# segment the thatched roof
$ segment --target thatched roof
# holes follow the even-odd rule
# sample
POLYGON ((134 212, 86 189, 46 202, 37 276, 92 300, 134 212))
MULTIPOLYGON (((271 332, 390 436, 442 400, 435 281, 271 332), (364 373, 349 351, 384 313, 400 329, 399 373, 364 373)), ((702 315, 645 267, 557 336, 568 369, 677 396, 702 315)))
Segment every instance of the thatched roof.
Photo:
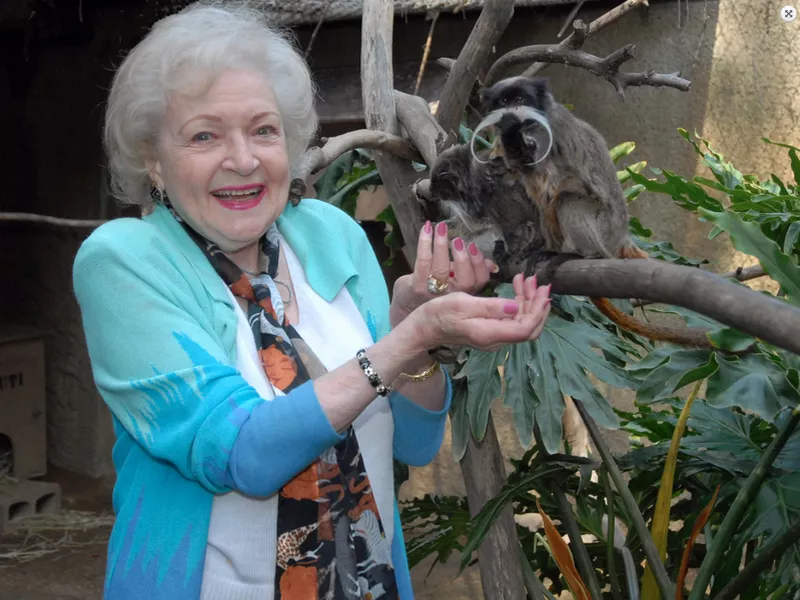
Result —
MULTIPOLYGON (((286 26, 293 26, 316 23, 329 1, 325 0, 299 0, 295 2, 288 0, 255 0, 254 4, 259 5, 273 17, 275 23, 286 26)), ((414 14, 424 14, 428 11, 435 10, 454 12, 475 10, 483 7, 485 0, 394 0, 395 13, 399 15, 414 14)), ((360 19, 364 2, 370 0, 332 0, 325 11, 325 21, 360 19)), ((191 0, 145 0, 145 5, 155 12, 155 16, 159 18, 176 11, 191 3, 191 0)), ((552 5, 574 4, 576 0, 516 0, 515 5, 519 7, 530 7, 552 5)))

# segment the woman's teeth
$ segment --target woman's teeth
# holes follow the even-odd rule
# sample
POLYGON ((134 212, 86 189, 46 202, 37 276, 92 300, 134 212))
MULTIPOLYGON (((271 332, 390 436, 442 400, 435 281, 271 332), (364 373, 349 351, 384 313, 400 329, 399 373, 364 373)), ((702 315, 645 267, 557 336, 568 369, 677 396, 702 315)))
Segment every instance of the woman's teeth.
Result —
POLYGON ((213 192, 213 195, 219 198, 223 198, 242 199, 251 197, 260 193, 263 188, 254 188, 247 190, 237 190, 239 191, 227 190, 213 192))

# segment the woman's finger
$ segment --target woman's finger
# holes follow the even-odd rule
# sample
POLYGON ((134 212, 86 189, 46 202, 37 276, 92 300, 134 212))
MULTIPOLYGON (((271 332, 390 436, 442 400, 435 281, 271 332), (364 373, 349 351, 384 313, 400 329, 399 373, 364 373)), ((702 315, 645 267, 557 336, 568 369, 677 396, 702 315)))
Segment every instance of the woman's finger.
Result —
POLYGON ((431 267, 429 272, 423 274, 423 278, 427 279, 429 275, 433 275, 441 282, 445 282, 449 280, 450 272, 450 265, 449 242, 447 232, 447 224, 444 222, 439 222, 434 229, 433 242, 433 255, 431 267))
POLYGON ((413 285, 414 289, 420 291, 426 288, 426 280, 432 268, 433 254, 432 244, 433 232, 433 227, 430 221, 427 221, 421 230, 418 239, 417 255, 414 267, 413 276, 414 280, 413 285))
POLYGON ((472 266, 474 277, 473 290, 476 291, 483 288, 488 282, 490 278, 490 268, 483 254, 474 242, 471 242, 468 247, 468 255, 472 266))
POLYGON ((473 265, 467 252, 463 239, 457 236, 452 243, 453 267, 453 271, 455 275, 456 289, 463 291, 472 291, 475 284, 475 275, 473 265))

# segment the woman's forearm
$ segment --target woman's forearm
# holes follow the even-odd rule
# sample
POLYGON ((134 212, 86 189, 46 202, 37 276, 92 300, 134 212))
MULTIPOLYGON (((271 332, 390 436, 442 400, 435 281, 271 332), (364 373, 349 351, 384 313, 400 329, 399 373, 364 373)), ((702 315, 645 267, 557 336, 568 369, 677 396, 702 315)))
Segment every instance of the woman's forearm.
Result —
MULTIPOLYGON (((355 357, 345 363, 313 381, 314 389, 323 411, 334 429, 338 432, 344 431, 375 398, 376 392, 355 357)), ((427 354, 422 337, 415 332, 411 323, 405 321, 377 342, 365 350, 373 368, 385 385, 389 386, 401 381, 397 376, 412 367, 422 354, 427 354)), ((442 387, 441 401, 444 396, 444 387, 442 387)))

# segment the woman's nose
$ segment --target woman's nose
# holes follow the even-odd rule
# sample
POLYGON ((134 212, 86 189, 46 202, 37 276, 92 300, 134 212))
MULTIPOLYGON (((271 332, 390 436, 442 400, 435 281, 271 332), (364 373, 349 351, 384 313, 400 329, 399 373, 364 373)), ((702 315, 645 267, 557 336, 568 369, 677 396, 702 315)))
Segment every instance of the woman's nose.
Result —
POLYGON ((258 161, 255 156, 248 141, 241 136, 237 136, 230 145, 228 155, 223 166, 242 175, 251 175, 258 167, 258 161))

